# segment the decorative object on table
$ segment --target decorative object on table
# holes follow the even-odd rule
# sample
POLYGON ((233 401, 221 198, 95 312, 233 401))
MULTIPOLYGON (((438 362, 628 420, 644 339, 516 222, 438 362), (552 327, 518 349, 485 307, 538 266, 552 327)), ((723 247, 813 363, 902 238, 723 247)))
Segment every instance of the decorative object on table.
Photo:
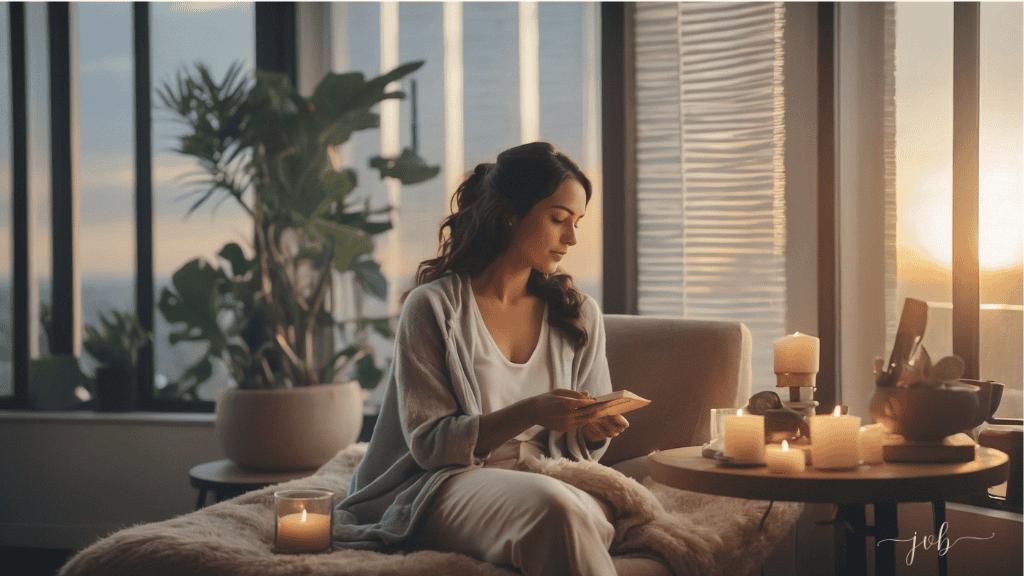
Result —
POLYGON ((740 464, 764 464, 765 439, 764 416, 745 414, 741 411, 737 416, 726 416, 723 423, 724 441, 724 456, 731 459, 731 463, 740 464))
POLYGON ((776 445, 770 444, 766 446, 765 453, 765 462, 770 472, 782 474, 795 474, 803 472, 806 466, 805 455, 802 450, 791 449, 787 441, 783 440, 781 445, 776 445))
POLYGON ((777 443, 783 440, 793 441, 802 438, 809 438, 809 428, 803 415, 785 405, 776 392, 772 391, 763 391, 753 395, 743 409, 747 413, 764 416, 766 440, 769 443, 777 443))
POLYGON ((888 433, 899 435, 911 441, 940 441, 947 436, 971 429, 979 414, 978 386, 962 383, 938 386, 904 387, 886 386, 876 388, 869 405, 869 413, 875 422, 883 425, 888 433))
POLYGON ((812 463, 815 468, 822 469, 848 469, 858 467, 860 460, 858 443, 861 421, 859 417, 841 414, 841 410, 838 405, 832 415, 820 415, 812 416, 809 420, 812 457, 812 463))
POLYGON ((927 321, 928 307, 926 302, 906 297, 902 311, 889 361, 881 370, 876 370, 876 386, 885 387, 895 386, 902 376, 903 369, 914 355, 924 336, 927 321))
POLYGON ((742 413, 740 408, 715 408, 710 410, 709 427, 709 442, 703 446, 708 452, 706 457, 715 458, 714 453, 723 454, 724 448, 724 418, 728 416, 737 416, 742 413))
POLYGON ((95 373, 95 406, 98 411, 129 411, 135 408, 137 399, 138 352, 150 339, 150 334, 142 329, 135 315, 122 312, 115 309, 110 311, 110 319, 101 312, 99 316, 100 328, 88 324, 84 329, 83 347, 99 364, 95 373))
POLYGON ((881 464, 884 460, 885 428, 880 424, 872 424, 860 427, 858 444, 859 448, 859 456, 862 463, 870 465, 881 464))
POLYGON ((819 365, 820 339, 797 332, 791 335, 785 336, 774 341, 774 370, 777 376, 777 387, 789 389, 788 399, 783 401, 785 406, 806 417, 813 415, 818 404, 814 399, 814 393, 819 365))
MULTIPOLYGON (((220 251, 217 265, 196 258, 173 274, 171 287, 162 291, 158 307, 169 323, 179 329, 170 335, 171 343, 187 341, 206 343, 208 352, 160 393, 186 399, 197 399, 197 389, 213 372, 212 361, 224 362, 240 393, 255 390, 316 388, 322 384, 358 380, 355 391, 376 386, 382 373, 374 358, 371 331, 390 339, 390 317, 364 318, 362 303, 364 294, 386 300, 388 288, 379 264, 372 256, 373 237, 390 229, 390 206, 371 208, 366 195, 356 195, 357 173, 342 166, 338 148, 355 132, 379 127, 379 117, 371 108, 383 100, 405 97, 387 87, 423 65, 415 61, 367 82, 361 73, 327 74, 308 98, 301 96, 283 73, 256 70, 254 80, 246 77, 240 63, 233 64, 219 83, 201 63, 158 90, 159 101, 185 125, 177 152, 197 159, 202 167, 197 179, 205 185, 189 214, 216 194, 235 201, 252 217, 255 254, 247 256, 238 244, 230 243, 220 251), (337 319, 342 307, 334 295, 346 286, 355 305, 352 317, 337 319)), ((436 176, 440 168, 429 166, 408 148, 396 157, 374 157, 368 163, 383 178, 394 178, 409 186, 436 176)), ((299 415, 298 422, 267 422, 265 414, 255 414, 249 428, 299 428, 293 434, 315 436, 312 417, 299 411, 284 410, 299 415)), ((331 395, 342 402, 353 402, 343 419, 356 419, 351 436, 334 448, 332 454, 357 438, 363 420, 362 395, 346 391, 331 395)), ((265 469, 282 469, 280 464, 266 463, 265 469)), ((335 419, 325 425, 348 426, 335 419)), ((218 428, 222 412, 218 400, 218 428)))
POLYGON ((318 553, 330 551, 333 547, 332 534, 334 501, 333 492, 326 490, 282 490, 274 493, 275 505, 275 529, 273 551, 283 553, 318 553))
POLYGON ((978 386, 980 388, 979 397, 981 406, 988 406, 987 414, 983 421, 990 425, 976 435, 977 443, 981 446, 998 449, 1009 456, 1009 472, 1004 503, 1012 507, 1021 508, 1024 492, 1022 485, 1022 477, 1024 477, 1024 467, 1021 462, 1024 455, 1024 418, 996 418, 995 413, 999 407, 1004 389, 1004 384, 990 381, 960 379, 959 382, 978 386))

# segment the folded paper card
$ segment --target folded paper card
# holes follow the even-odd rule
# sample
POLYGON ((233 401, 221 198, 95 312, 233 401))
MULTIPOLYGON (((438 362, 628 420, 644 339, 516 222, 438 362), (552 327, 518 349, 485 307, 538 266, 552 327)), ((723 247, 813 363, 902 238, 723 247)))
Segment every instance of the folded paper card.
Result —
POLYGON ((599 396, 595 398, 596 402, 606 404, 593 417, 600 417, 626 413, 631 411, 649 405, 650 401, 626 390, 622 390, 599 396))

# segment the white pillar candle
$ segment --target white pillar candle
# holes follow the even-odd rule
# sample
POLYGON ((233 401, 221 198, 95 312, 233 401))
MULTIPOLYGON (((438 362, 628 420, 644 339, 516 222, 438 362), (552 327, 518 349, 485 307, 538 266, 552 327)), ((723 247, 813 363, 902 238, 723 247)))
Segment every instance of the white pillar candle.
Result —
POLYGON ((884 427, 880 424, 861 426, 859 433, 859 448, 860 458, 864 464, 879 464, 884 461, 883 450, 885 434, 884 427))
POLYGON ((724 418, 724 436, 725 456, 732 458, 735 463, 750 464, 764 464, 765 437, 764 432, 764 416, 747 415, 740 412, 739 416, 729 416, 724 418))
POLYGON ((797 332, 791 335, 780 338, 774 341, 774 372, 778 374, 787 373, 817 373, 819 369, 819 354, 820 342, 818 338, 797 332))
POLYGON ((319 552, 331 547, 331 535, 330 516, 323 514, 302 512, 279 517, 275 545, 280 551, 289 552, 319 552))
POLYGON ((805 454, 800 450, 790 450, 787 441, 784 439, 781 446, 771 445, 766 446, 765 453, 765 461, 770 472, 784 474, 793 474, 805 471, 805 454))
POLYGON ((853 416, 840 414, 840 409, 837 405, 833 415, 818 415, 810 418, 810 436, 812 451, 812 463, 815 468, 826 469, 845 469, 857 467, 859 463, 859 433, 861 418, 853 416))

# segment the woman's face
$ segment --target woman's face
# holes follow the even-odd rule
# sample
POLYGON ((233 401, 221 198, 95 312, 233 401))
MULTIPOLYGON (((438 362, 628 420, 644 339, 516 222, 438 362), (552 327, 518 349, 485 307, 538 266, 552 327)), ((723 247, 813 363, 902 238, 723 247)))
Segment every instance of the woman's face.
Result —
POLYGON ((584 216, 586 208, 586 193, 582 185, 576 180, 570 177, 563 181, 554 194, 538 202, 525 217, 513 224, 510 250, 523 259, 524 263, 530 267, 546 274, 553 274, 557 269, 559 263, 571 247, 577 243, 576 235, 580 219, 584 216))

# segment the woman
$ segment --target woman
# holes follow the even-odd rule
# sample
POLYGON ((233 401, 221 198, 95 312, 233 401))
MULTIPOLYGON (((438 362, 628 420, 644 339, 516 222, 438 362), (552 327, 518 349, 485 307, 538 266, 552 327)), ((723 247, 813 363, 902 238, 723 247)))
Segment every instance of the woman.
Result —
POLYGON ((407 294, 397 329, 395 355, 382 407, 367 454, 354 475, 347 499, 339 504, 334 538, 340 546, 429 548, 461 552, 485 561, 515 566, 528 576, 554 574, 615 575, 608 550, 614 531, 605 505, 590 495, 551 477, 513 469, 526 457, 545 456, 597 461, 611 439, 629 426, 623 416, 594 417, 593 397, 611 391, 601 313, 594 299, 579 294, 569 276, 557 272, 559 262, 577 242, 576 231, 591 195, 591 183, 570 158, 541 141, 501 152, 494 164, 480 164, 455 192, 456 211, 441 223, 439 256, 420 264, 416 287, 407 294))

